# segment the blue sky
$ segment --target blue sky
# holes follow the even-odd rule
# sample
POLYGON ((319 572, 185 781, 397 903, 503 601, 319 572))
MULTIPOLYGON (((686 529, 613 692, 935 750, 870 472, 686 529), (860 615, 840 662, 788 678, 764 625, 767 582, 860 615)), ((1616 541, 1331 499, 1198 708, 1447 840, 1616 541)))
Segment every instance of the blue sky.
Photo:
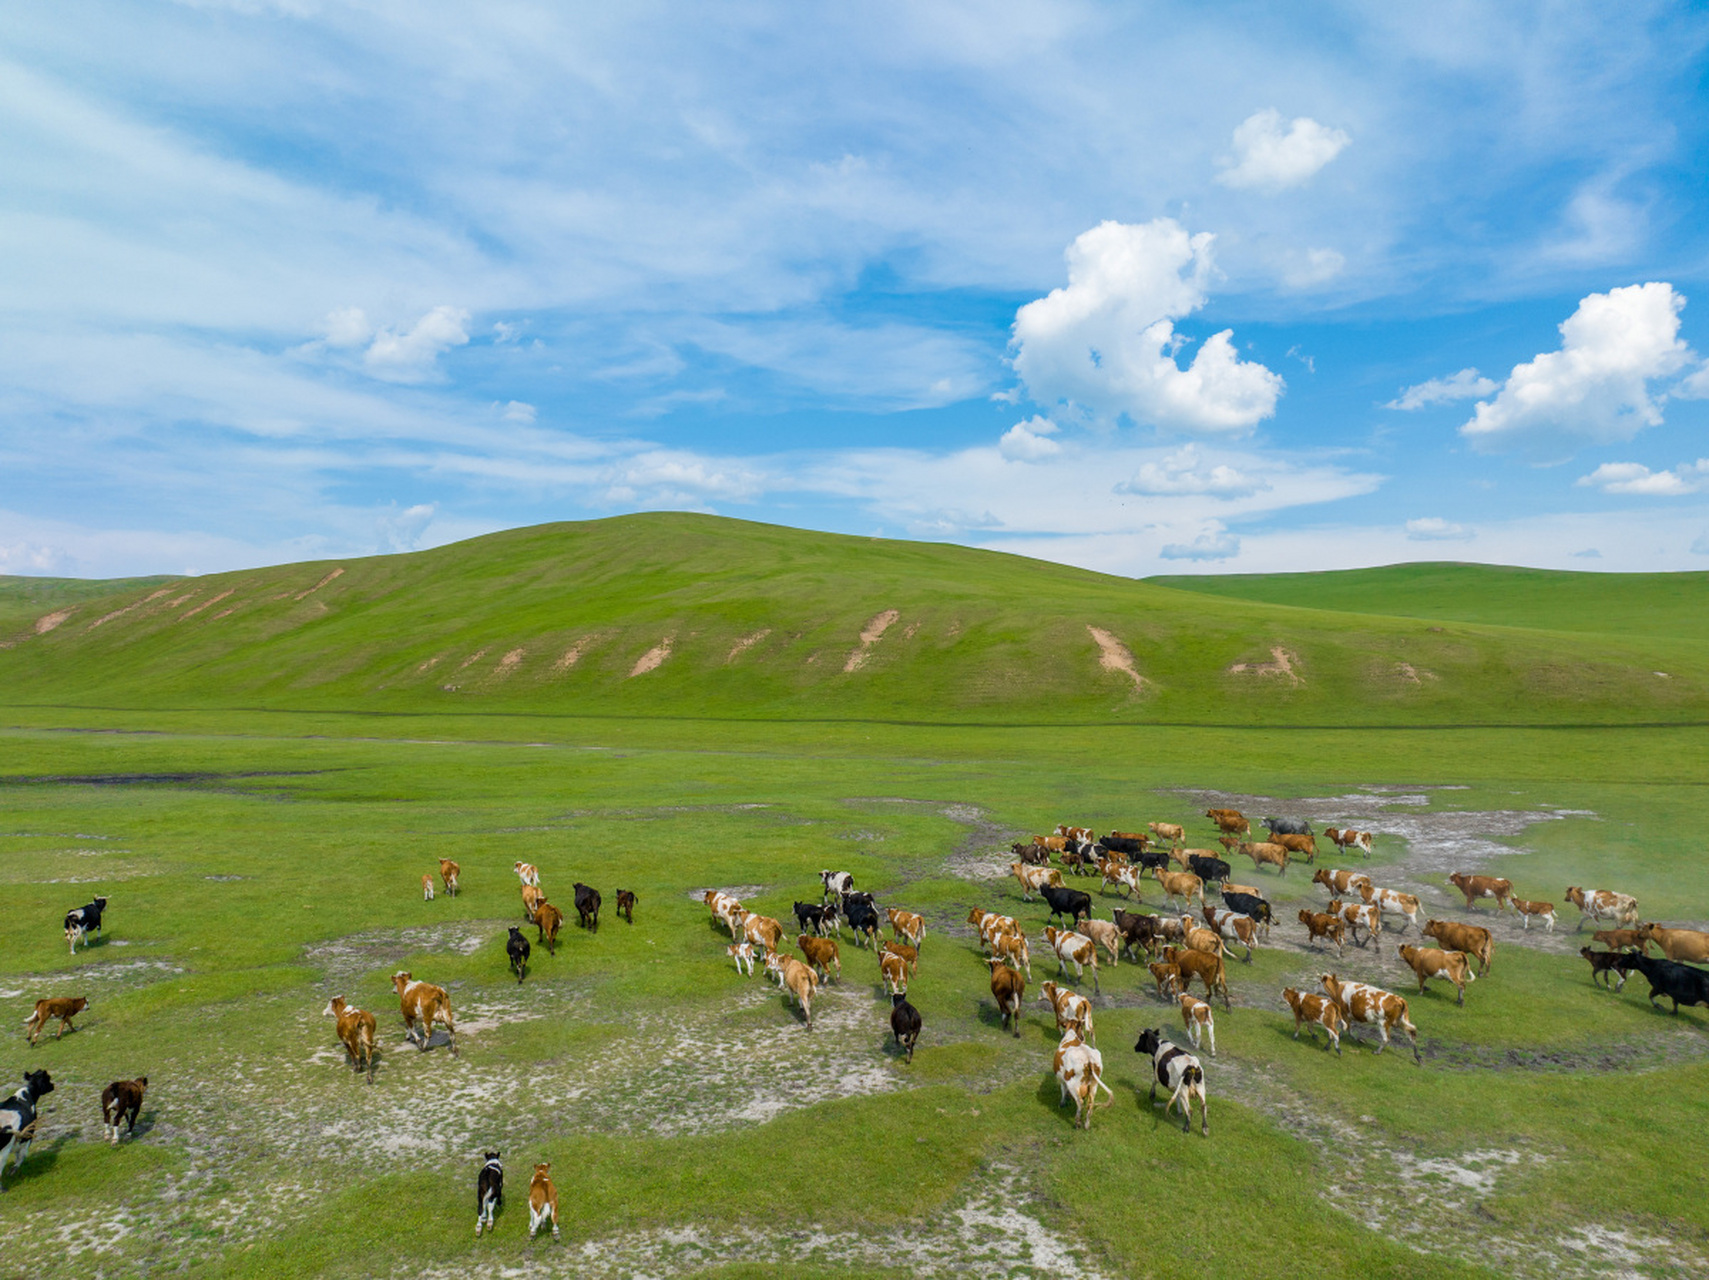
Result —
POLYGON ((1126 573, 1275 571, 1445 558, 1607 570, 1709 568, 1709 103, 1704 90, 1709 14, 1693 6, 986 4, 480 5, 209 2, 171 5, 14 6, 0 42, 0 572, 93 575, 194 571, 432 546, 503 527, 648 509, 691 509, 838 531, 950 540, 1126 573))

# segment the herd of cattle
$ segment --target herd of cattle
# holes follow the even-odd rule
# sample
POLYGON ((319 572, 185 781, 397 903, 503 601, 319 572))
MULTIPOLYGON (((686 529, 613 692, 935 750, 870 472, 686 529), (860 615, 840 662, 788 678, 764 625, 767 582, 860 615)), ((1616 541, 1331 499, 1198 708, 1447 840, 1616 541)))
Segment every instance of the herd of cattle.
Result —
MULTIPOLYGON (((1280 880, 1293 862, 1315 863, 1318 835, 1301 819, 1263 818, 1267 839, 1253 841, 1250 820, 1233 809, 1209 809, 1222 851, 1187 847, 1185 826, 1157 821, 1144 832, 1111 832, 1099 839, 1088 827, 1066 826, 1011 847, 1021 901, 1050 907, 1037 937, 1059 964, 1055 978, 1040 985, 1040 1002, 1052 1012, 1060 1038, 1052 1064, 1063 1105, 1074 1104, 1076 1126, 1088 1127, 1100 1093, 1110 1095, 1095 1034, 1093 1000, 1064 984, 1091 974, 1094 997, 1101 995, 1102 964, 1144 958, 1159 998, 1177 1003, 1191 1049, 1216 1054, 1214 999, 1232 1010, 1225 961, 1235 946, 1247 963, 1278 923, 1260 886, 1235 882, 1228 857, 1250 857, 1255 880, 1266 867, 1280 880), (1064 876, 1098 877, 1101 897, 1113 890, 1134 906, 1151 885, 1184 913, 1154 914, 1115 907, 1108 921, 1095 918, 1093 895, 1066 883, 1064 876), (1206 900, 1216 884, 1221 906, 1206 900)), ((748 976, 763 970, 798 1006, 809 1031, 820 985, 842 977, 840 942, 846 930, 876 957, 897 1052, 911 1063, 924 1023, 908 996, 909 979, 917 973, 927 922, 921 913, 879 905, 847 872, 825 870, 816 900, 794 902, 794 955, 779 919, 748 910, 731 894, 709 889, 701 900, 731 938, 725 954, 748 976)), ((1472 923, 1420 918, 1420 900, 1352 869, 1313 868, 1312 884, 1329 894, 1323 908, 1298 910, 1307 948, 1377 947, 1390 917, 1437 946, 1400 944, 1395 951, 1424 989, 1432 978, 1452 985, 1461 1006, 1469 983, 1490 973, 1495 943, 1491 930, 1472 923)), ((1620 992, 1634 970, 1649 979, 1651 1000, 1709 1007, 1709 932, 1640 922, 1637 901, 1627 894, 1572 887, 1564 895, 1580 912, 1578 926, 1609 922, 1580 953, 1590 963, 1593 980, 1620 992)), ((1285 987, 1279 995, 1295 1019, 1294 1038, 1322 1029, 1335 1053, 1352 1024, 1372 1026, 1380 1055, 1396 1032, 1405 1036, 1420 1063, 1416 1028, 1403 995, 1327 972, 1319 975, 1320 992, 1285 987)), ((1017 1037, 1032 971, 1027 929, 1013 916, 974 907, 965 918, 977 936, 1002 1027, 1017 1037)), ((1160 1084, 1166 1092, 1165 1116, 1178 1107, 1187 1133, 1195 1098, 1208 1137, 1207 1079, 1201 1059, 1153 1026, 1142 1031, 1134 1050, 1150 1061, 1153 1105, 1160 1084)), ((453 1056, 458 1053, 450 992, 401 970, 391 977, 408 1040, 425 1052, 441 1024, 453 1056)), ((55 1086, 46 1070, 35 1070, 0 1108, 0 1192, 6 1167, 22 1163, 37 1132, 39 1103, 55 1086)), ((1482 899, 1553 931, 1555 904, 1518 898, 1506 879, 1461 873, 1447 877, 1471 912, 1482 899)), ((353 1070, 375 1080, 376 1016, 335 995, 325 1008, 353 1070)), ((554 955, 564 915, 544 894, 536 866, 517 861, 525 920, 554 955)), ((117 1146, 121 1124, 133 1133, 148 1080, 110 1083, 101 1099, 104 1135, 117 1146)), ((87 997, 38 999, 25 1030, 32 1047, 54 1019, 59 1040, 89 1003, 87 997)), ((478 1180, 476 1235, 490 1229, 504 1190, 501 1152, 486 1152, 478 1180)), ((545 1224, 558 1236, 556 1192, 545 1163, 536 1164, 530 1186, 530 1238, 545 1224)), ((66 914, 64 932, 72 952, 104 926, 105 896, 66 914)), ((600 891, 577 881, 572 895, 581 928, 597 933, 602 902, 600 891)), ((505 945, 510 967, 520 984, 527 975, 532 947, 520 928, 510 927, 505 945)), ((1321 836, 1338 849, 1372 853, 1371 833, 1330 827, 1321 836)), ((438 879, 447 896, 459 894, 460 866, 444 858, 438 879)), ((617 913, 633 925, 636 894, 617 890, 617 913)), ((423 898, 435 898, 434 876, 423 875, 423 898)))

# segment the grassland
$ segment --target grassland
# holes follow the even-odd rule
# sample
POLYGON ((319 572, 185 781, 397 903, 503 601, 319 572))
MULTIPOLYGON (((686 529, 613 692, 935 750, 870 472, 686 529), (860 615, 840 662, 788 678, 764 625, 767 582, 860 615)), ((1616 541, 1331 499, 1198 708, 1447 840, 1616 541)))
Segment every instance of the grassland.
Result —
MULTIPOLYGON (((249 640, 190 638, 195 620, 112 632, 67 624, 10 649, 0 744, 0 1002, 18 1026, 37 994, 90 994, 93 1006, 62 1043, 0 1040, 0 1075, 46 1065, 61 1083, 48 1134, 0 1202, 0 1274, 450 1276, 501 1264, 543 1275, 711 1274, 940 1275, 1687 1275, 1709 1266, 1709 1181, 1693 1151, 1709 1117, 1709 1012, 1669 1015, 1592 987, 1572 942, 1497 921, 1496 968, 1466 998, 1408 988, 1397 960, 1350 949, 1344 962, 1302 949, 1292 910, 1318 900, 1303 875, 1262 876, 1282 923, 1251 965, 1231 964, 1235 1008, 1219 1015, 1208 1142, 1154 1115, 1130 1044, 1141 1027, 1181 1025, 1135 966, 1104 972, 1098 1032, 1116 1102, 1074 1132, 1048 1075, 1054 1031, 1036 1004, 1018 1040, 1001 1034, 964 916, 977 903, 1045 922, 1000 876, 1006 839, 1067 819, 1107 826, 1196 815, 1210 789, 1244 803, 1333 813, 1379 832, 1373 869, 1441 915, 1466 916, 1441 885, 1446 865, 1465 861, 1512 877, 1522 896, 1557 899, 1568 882, 1635 892, 1647 917, 1702 924, 1709 893, 1699 834, 1709 818, 1709 729, 1634 723, 1663 713, 1560 692, 1536 726, 1433 727, 1432 704, 1355 705, 1333 726, 1271 728, 1218 662, 1280 634, 1245 605, 1008 561, 1021 586, 976 556, 958 577, 924 551, 917 574, 835 590, 836 557, 867 549, 807 540, 793 585, 765 589, 766 608, 858 597, 822 626, 838 671, 802 676, 791 656, 751 677, 768 714, 740 715, 716 641, 630 681, 625 666, 663 618, 712 631, 713 595, 759 599, 764 573, 733 584, 691 546, 677 574, 565 592, 554 560, 525 592, 514 545, 495 569, 375 586, 416 561, 347 567, 370 601, 335 598, 319 621, 257 618, 249 640), (753 906, 784 916, 831 865, 930 921, 914 999, 927 1031, 911 1068, 892 1054, 873 961, 851 945, 809 1033, 774 989, 735 974, 692 889, 737 886, 753 906), (1124 630, 1142 670, 1218 693, 1226 725, 1145 723, 1160 708, 1143 699, 953 701, 1000 664, 999 622, 1055 581, 1061 632, 1060 679, 1103 680, 1079 633, 1117 606, 1245 635, 1199 667, 1124 630), (629 637, 621 662, 527 694, 388 688, 361 648, 501 647, 496 581, 539 612, 504 635, 576 634, 565 599, 629 637), (1276 992, 1332 967, 1408 992, 1426 1061, 1350 1047, 1342 1059, 1297 1041, 1276 992), (537 862, 556 901, 576 879, 641 895, 635 922, 571 935, 518 986, 505 969, 503 935, 519 917, 513 860, 537 862), (859 675, 890 675, 884 696, 840 678, 853 637, 881 606, 984 637, 953 672, 878 643, 859 675), (405 1048, 387 976, 400 967, 450 987, 464 1032, 462 1057, 405 1048), (346 1071, 321 1006, 341 992, 378 1013, 383 1052, 374 1086, 346 1071), (152 1081, 138 1138, 115 1151, 98 1142, 97 1094, 106 1080, 143 1073, 152 1081), (565 1241, 528 1244, 521 1195, 532 1160, 551 1159, 565 1209, 565 1241), (495 1240, 474 1243, 471 1200, 480 1151, 504 1149, 513 1195, 495 1240), (69 957, 57 918, 98 891, 112 898, 106 938, 69 957), (440 855, 462 862, 464 894, 422 903, 418 881, 440 855), (299 686, 318 637, 333 676, 299 686), (443 634, 399 628, 399 609, 443 634)), ((1522 652, 1616 655, 1607 638, 1467 625, 1490 680, 1451 695, 1493 721, 1522 652)), ((1304 610, 1288 634, 1320 678, 1332 652, 1415 624, 1304 610)), ((265 571, 306 591, 331 567, 265 571)), ((97 617, 160 588, 109 591, 97 617)), ((1333 707, 1315 692, 1291 709, 1306 720, 1333 707)), ((756 605, 725 633, 771 621, 756 605)))

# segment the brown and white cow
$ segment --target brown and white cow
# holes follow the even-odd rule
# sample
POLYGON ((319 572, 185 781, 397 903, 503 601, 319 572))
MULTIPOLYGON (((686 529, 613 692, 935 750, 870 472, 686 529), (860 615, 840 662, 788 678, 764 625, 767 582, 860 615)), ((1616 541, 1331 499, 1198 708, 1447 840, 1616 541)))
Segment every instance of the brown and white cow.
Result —
POLYGON ((119 1128, 121 1123, 126 1123, 126 1132, 133 1135, 148 1082, 146 1075, 133 1080, 113 1081, 103 1090, 101 1101, 104 1130, 115 1148, 120 1142, 119 1128))
POLYGON ((1408 1006, 1404 998, 1369 984, 1354 982, 1343 982, 1334 974, 1324 974, 1319 977, 1325 992, 1338 1006, 1339 1011, 1349 1024, 1357 1022, 1376 1026, 1382 1041, 1375 1051, 1379 1055, 1388 1047, 1391 1031, 1398 1027, 1410 1039, 1415 1057, 1415 1064, 1422 1065, 1417 1044, 1417 1029, 1408 1016, 1408 1006))
POLYGON ((531 885, 538 887, 540 883, 539 872, 535 865, 520 861, 515 861, 513 868, 523 885, 531 885))
POLYGON ((1147 966, 1155 981, 1159 998, 1166 998, 1178 994, 1182 988, 1182 976, 1178 965, 1161 960, 1152 962, 1147 966))
POLYGON ((1647 955, 1647 944, 1654 943, 1669 961, 1703 963, 1709 960, 1709 933, 1691 929, 1664 927, 1648 921, 1637 929, 1641 939, 1639 950, 1647 955))
POLYGON ((1184 1025, 1195 1049, 1200 1047, 1202 1034, 1208 1046, 1210 1056, 1216 1057, 1214 1022, 1211 1004, 1183 992, 1178 996, 1184 1025))
POLYGON ((811 1004, 817 990, 817 976, 811 968, 792 957, 773 950, 767 955, 765 963, 767 972, 775 976, 781 989, 787 990, 803 1011, 806 1026, 809 1031, 812 1025, 811 1004))
POLYGON ((1537 917, 1546 927, 1547 931, 1552 933, 1556 922, 1556 909, 1553 903, 1528 900, 1515 897, 1510 900, 1518 912, 1524 927, 1528 931, 1530 920, 1537 917))
POLYGON ((1302 1027, 1312 1027, 1311 1038, 1315 1046, 1315 1028, 1321 1026, 1329 1033, 1325 1048, 1334 1047, 1337 1057, 1341 1055, 1340 1038, 1345 1022, 1336 1003, 1326 995, 1307 993, 1288 987, 1281 994, 1295 1016, 1295 1029, 1293 1038, 1297 1040, 1302 1027))
POLYGON ((1360 830, 1329 828, 1324 832, 1325 837, 1343 853, 1349 848, 1359 848, 1367 858, 1372 852, 1372 832, 1360 830))
POLYGON ((341 994, 333 998, 323 1010, 323 1015, 335 1018, 336 1033, 346 1051, 348 1064, 359 1073, 366 1070, 370 1084, 374 1078, 374 1059, 377 1031, 375 1015, 349 1004, 341 994))
POLYGON ((1005 931, 994 938, 993 945, 993 954, 1011 967, 1020 969, 1030 982, 1030 951, 1025 935, 1018 933, 1010 933, 1005 931))
POLYGON ((528 923, 535 923, 539 907, 547 900, 544 893, 534 885, 525 884, 520 887, 525 919, 528 923))
POLYGON ((1454 873, 1447 878, 1464 896, 1467 910, 1471 909, 1475 901, 1482 898, 1492 898, 1496 900, 1498 910, 1505 910, 1514 890, 1511 881, 1497 877, 1474 875, 1466 873, 1454 873))
POLYGON ((1338 949, 1338 956, 1344 953, 1346 922, 1338 913, 1323 913, 1313 912, 1307 909, 1301 909, 1298 914, 1299 921, 1308 928, 1308 942, 1314 942, 1321 938, 1326 938, 1334 941, 1338 949))
POLYGON ((1033 901, 1033 895, 1044 885, 1062 886, 1061 871, 1053 867, 1034 866, 1019 862, 1011 863, 1011 871, 1023 888, 1023 901, 1033 901))
POLYGON ((986 960, 991 972, 990 985, 1005 1030, 1012 1029, 1016 1038, 1020 1036, 1019 1021, 1026 988, 1026 983, 1021 974, 1010 968, 998 958, 992 957, 986 960))
POLYGON ((1418 977, 1420 994, 1424 993, 1427 979, 1440 978, 1454 984, 1458 993, 1457 1004, 1463 1007, 1466 982, 1475 980, 1476 975, 1471 972, 1467 953, 1460 951, 1401 945, 1397 950, 1400 959, 1409 965, 1418 977))
POLYGON ((447 895, 454 897, 458 895, 459 887, 460 865, 453 860, 441 858, 439 862, 440 873, 447 895))
POLYGON ((1275 842, 1242 842, 1237 847, 1237 852, 1252 859, 1255 871, 1265 865, 1273 865, 1277 867, 1280 874, 1285 875, 1290 856, 1288 850, 1275 842))
POLYGON ((557 1219, 558 1201, 556 1189, 549 1176, 550 1162, 535 1164, 529 1191, 529 1213, 530 1217, 529 1236, 531 1241, 541 1225, 549 1221, 553 1238, 561 1236, 557 1219))
POLYGON ((25 1023, 28 1042, 33 1046, 38 1043, 39 1036, 48 1020, 58 1019, 60 1023, 55 1039, 60 1039, 67 1030, 76 1031, 71 1019, 90 1005, 87 997, 57 997, 39 1000, 35 1003, 32 1015, 25 1023))
POLYGON ((1207 905, 1202 909, 1206 923, 1226 941, 1241 943, 1247 950, 1242 962, 1251 963, 1253 948, 1258 938, 1258 924, 1252 917, 1227 909, 1207 905))
POLYGON ((783 929, 780 922, 774 918, 762 916, 756 913, 747 913, 742 921, 741 928, 745 940, 764 946, 769 951, 778 951, 783 935, 783 929))
POLYGON ((1575 933, 1587 919, 1598 922, 1605 919, 1613 919, 1623 927, 1634 927, 1638 922, 1638 904, 1635 898, 1626 894, 1604 890, 1587 890, 1576 886, 1566 889, 1566 899, 1581 910, 1581 915, 1575 933))
POLYGON ((1478 926, 1452 922, 1429 920, 1422 931, 1424 937, 1437 939, 1443 949, 1464 952, 1480 961, 1480 974, 1487 974, 1493 957, 1493 936, 1490 931, 1478 926))
POLYGON ((702 897, 702 901, 708 908, 713 918, 719 920, 729 931, 733 939, 739 934, 741 916, 745 913, 740 901, 733 896, 716 890, 709 890, 702 897))
POLYGON ((1093 828, 1082 826, 1071 826, 1064 824, 1059 824, 1056 829, 1055 835, 1081 842, 1095 842, 1096 837, 1093 828))
POLYGON ((1079 1027, 1071 1027, 1065 1033, 1053 1058, 1053 1070, 1061 1088, 1061 1102, 1065 1104, 1072 1099, 1076 1109, 1074 1124, 1078 1127, 1089 1128, 1098 1088, 1108 1093, 1113 1101, 1113 1092, 1102 1081, 1103 1065, 1100 1052, 1086 1043, 1079 1027))
POLYGON ((1137 901, 1143 897, 1143 888, 1145 881, 1144 868, 1140 866, 1126 865, 1116 869, 1115 883, 1123 889, 1123 896, 1132 898, 1137 901))
POLYGON ((916 948, 921 947, 925 930, 925 921, 921 915, 897 908, 888 908, 886 914, 893 931, 893 936, 899 940, 906 939, 908 943, 916 948))
POLYGON ((424 901, 430 902, 435 900, 435 886, 432 874, 424 873, 421 878, 424 901))
POLYGON ((548 945, 549 951, 555 957, 555 942, 564 921, 563 913, 553 904, 543 901, 537 909, 535 922, 538 930, 538 940, 548 945))
POLYGON ((901 958, 906 965, 910 974, 917 973, 918 949, 907 944, 893 939, 882 943, 882 954, 895 954, 901 958))
POLYGON ((1067 837, 1059 835, 1053 836, 1035 835, 1032 840, 1035 847, 1051 852, 1059 853, 1070 847, 1073 842, 1067 837))
POLYGON ((413 979, 408 971, 399 971, 392 976, 394 988, 400 999, 400 1009, 406 1025, 406 1039, 417 1043, 423 1053, 429 1048, 435 1023, 442 1022, 447 1028, 449 1046, 453 1055, 458 1057, 452 1008, 446 988, 413 979), (416 1028, 420 1023, 419 1041, 416 1028))
POLYGON ((1330 913, 1340 915, 1349 926, 1352 940, 1362 948, 1369 941, 1379 936, 1381 932, 1381 913, 1375 905, 1344 903, 1338 899, 1331 899, 1326 908, 1330 913), (1363 940, 1359 937, 1360 929, 1364 929, 1367 935, 1363 940))
POLYGON ((1366 903, 1377 907, 1381 914, 1401 915, 1408 923, 1401 928, 1404 934, 1406 927, 1417 927, 1420 902, 1415 895, 1393 890, 1376 888, 1368 884, 1360 888, 1361 895, 1366 903))
POLYGON ((828 982, 833 968, 839 981, 841 977, 839 946, 837 940, 802 934, 797 936, 796 943, 809 964, 828 982))
POLYGON ((1051 981, 1042 983, 1040 1001, 1053 1011, 1058 1031, 1064 1031, 1072 1025, 1078 1026, 1084 1038, 1095 1044, 1096 1040, 1091 1001, 1068 988, 1051 981))
POLYGON ((756 953, 752 944, 744 941, 731 944, 726 947, 726 954, 732 958, 738 972, 743 973, 747 976, 752 976, 756 960, 756 953))
POLYGON ((907 964, 903 957, 892 952, 883 952, 878 956, 881 979, 888 995, 905 994, 907 989, 907 964))
POLYGON ((1313 876, 1313 884, 1323 886, 1334 896, 1344 896, 1356 893, 1362 896, 1365 890, 1375 887, 1367 875, 1349 870, 1324 868, 1316 871, 1313 876))
POLYGON ((1185 831, 1181 825, 1169 823, 1152 822, 1148 824, 1149 831, 1158 838, 1177 844, 1184 841, 1185 831))
POLYGON ((1096 946, 1089 937, 1076 931, 1045 926, 1042 935, 1047 944, 1059 959, 1059 977, 1065 976, 1066 964, 1074 963, 1077 978, 1083 977, 1084 967, 1090 967, 1093 973, 1095 993, 1099 992, 1099 969, 1096 946))

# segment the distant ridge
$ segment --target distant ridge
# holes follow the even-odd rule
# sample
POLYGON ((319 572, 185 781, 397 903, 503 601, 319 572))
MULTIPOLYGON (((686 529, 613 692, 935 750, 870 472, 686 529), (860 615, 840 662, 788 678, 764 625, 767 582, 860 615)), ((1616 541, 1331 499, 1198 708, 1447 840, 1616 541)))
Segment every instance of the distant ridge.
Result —
POLYGON ((1326 725, 1685 722, 1709 718, 1709 651, 1694 628, 1700 605, 1653 581, 1590 574, 1515 580, 1531 571, 1436 565, 1325 575, 1136 581, 973 548, 818 533, 702 515, 662 512, 511 530, 424 552, 289 565, 195 578, 53 585, 41 580, 0 580, 0 701, 7 704, 370 710, 1056 724, 1171 722, 1267 726, 1326 725), (1596 611, 1575 581, 1588 576, 1616 591, 1640 625, 1599 631, 1560 624, 1596 611), (1489 618, 1453 618, 1446 607, 1487 609, 1489 618))

